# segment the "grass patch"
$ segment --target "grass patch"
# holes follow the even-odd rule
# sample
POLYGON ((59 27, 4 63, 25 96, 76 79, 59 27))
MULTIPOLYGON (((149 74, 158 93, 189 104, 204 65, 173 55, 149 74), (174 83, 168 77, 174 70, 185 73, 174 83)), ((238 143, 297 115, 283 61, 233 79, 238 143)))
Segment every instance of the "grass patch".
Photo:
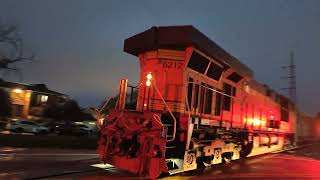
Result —
POLYGON ((74 149, 96 149, 97 147, 98 137, 96 136, 87 137, 67 136, 44 136, 22 135, 15 134, 15 135, 9 134, 11 135, 0 135, 0 147, 19 147, 46 148, 53 148, 74 149))

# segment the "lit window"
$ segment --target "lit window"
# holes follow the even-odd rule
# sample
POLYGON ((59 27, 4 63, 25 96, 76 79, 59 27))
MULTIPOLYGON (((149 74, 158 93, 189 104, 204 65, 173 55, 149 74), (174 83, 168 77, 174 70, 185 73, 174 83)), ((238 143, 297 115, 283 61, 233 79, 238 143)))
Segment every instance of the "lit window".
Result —
POLYGON ((41 98, 41 102, 47 102, 48 100, 48 96, 44 95, 42 95, 41 98))
POLYGON ((22 93, 24 91, 21 89, 17 88, 12 90, 14 91, 12 92, 17 93, 22 93))

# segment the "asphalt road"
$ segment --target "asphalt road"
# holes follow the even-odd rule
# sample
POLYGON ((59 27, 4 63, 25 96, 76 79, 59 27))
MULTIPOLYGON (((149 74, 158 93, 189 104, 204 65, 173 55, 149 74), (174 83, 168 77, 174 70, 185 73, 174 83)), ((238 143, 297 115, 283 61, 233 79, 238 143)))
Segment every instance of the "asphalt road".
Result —
POLYGON ((0 179, 29 179, 50 176, 60 174, 66 174, 81 171, 96 170, 96 168, 90 166, 90 165, 98 162, 98 156, 94 150, 74 150, 52 149, 48 149, 12 148, 0 148, 0 179))
MULTIPOLYGON (((81 180, 124 179, 143 179, 109 166, 105 169, 96 168, 90 165, 98 164, 97 156, 94 151, 84 150, 66 150, 34 149, 0 148, 0 179, 51 179, 64 180, 81 180)), ((280 153, 273 153, 236 161, 222 165, 218 165, 211 168, 184 173, 168 177, 163 177, 160 179, 280 179, 320 179, 320 144, 316 144, 311 146, 307 146, 303 148, 280 153)))

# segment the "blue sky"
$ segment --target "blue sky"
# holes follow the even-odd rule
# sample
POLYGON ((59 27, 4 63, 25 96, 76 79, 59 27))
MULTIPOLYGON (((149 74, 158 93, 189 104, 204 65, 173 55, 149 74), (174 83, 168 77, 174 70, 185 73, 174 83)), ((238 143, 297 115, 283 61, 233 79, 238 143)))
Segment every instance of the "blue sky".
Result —
MULTIPOLYGON (((174 0, 139 0, 133 1, 113 0, 30 0, 26 1, 16 0, 0 0, 0 19, 4 22, 18 24, 25 43, 26 51, 37 53, 37 60, 31 63, 22 63, 18 66, 23 70, 23 82, 28 83, 46 83, 50 89, 65 93, 76 99, 83 106, 97 106, 105 96, 110 95, 120 78, 127 77, 133 84, 137 82, 139 73, 139 65, 136 57, 127 54, 122 51, 124 39, 153 26, 170 25, 193 25, 237 58, 254 70, 256 79, 271 86, 280 92, 282 87, 287 87, 288 83, 279 77, 287 75, 280 67, 289 64, 289 52, 294 50, 297 69, 298 101, 301 109, 313 115, 320 110, 320 77, 318 73, 320 65, 320 1, 314 0, 301 1, 297 0, 220 0, 202 0, 198 1, 186 0, 182 1, 174 0)), ((12 72, 11 74, 5 74, 4 79, 19 80, 12 72)))

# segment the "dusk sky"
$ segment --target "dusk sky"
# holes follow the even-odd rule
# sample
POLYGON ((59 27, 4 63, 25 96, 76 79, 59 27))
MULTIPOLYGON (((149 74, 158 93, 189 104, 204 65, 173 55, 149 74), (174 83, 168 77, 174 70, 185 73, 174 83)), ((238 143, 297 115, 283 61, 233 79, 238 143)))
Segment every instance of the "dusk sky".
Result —
MULTIPOLYGON (((19 25, 27 53, 32 51, 36 53, 36 59, 33 63, 27 62, 18 65, 23 70, 23 83, 45 83, 50 89, 67 94, 78 101, 82 107, 99 105, 104 98, 111 93, 121 78, 128 78, 132 85, 138 82, 139 65, 136 57, 123 52, 123 43, 126 38, 143 31, 153 26, 180 25, 193 25, 210 38, 253 70, 258 81, 268 84, 274 89, 285 94, 281 89, 288 86, 288 82, 280 77, 288 74, 279 67, 288 65, 290 51, 294 51, 297 68, 297 79, 298 103, 302 110, 312 115, 320 110, 320 78, 319 74, 320 62, 320 0, 242 0, 237 1, 233 0, 198 0, 181 1, 175 0, 138 0, 134 1, 108 0, 0 0, 0 18, 2 22, 19 25)), ((12 73, 1 73, 3 79, 19 81, 19 78, 12 73)))

